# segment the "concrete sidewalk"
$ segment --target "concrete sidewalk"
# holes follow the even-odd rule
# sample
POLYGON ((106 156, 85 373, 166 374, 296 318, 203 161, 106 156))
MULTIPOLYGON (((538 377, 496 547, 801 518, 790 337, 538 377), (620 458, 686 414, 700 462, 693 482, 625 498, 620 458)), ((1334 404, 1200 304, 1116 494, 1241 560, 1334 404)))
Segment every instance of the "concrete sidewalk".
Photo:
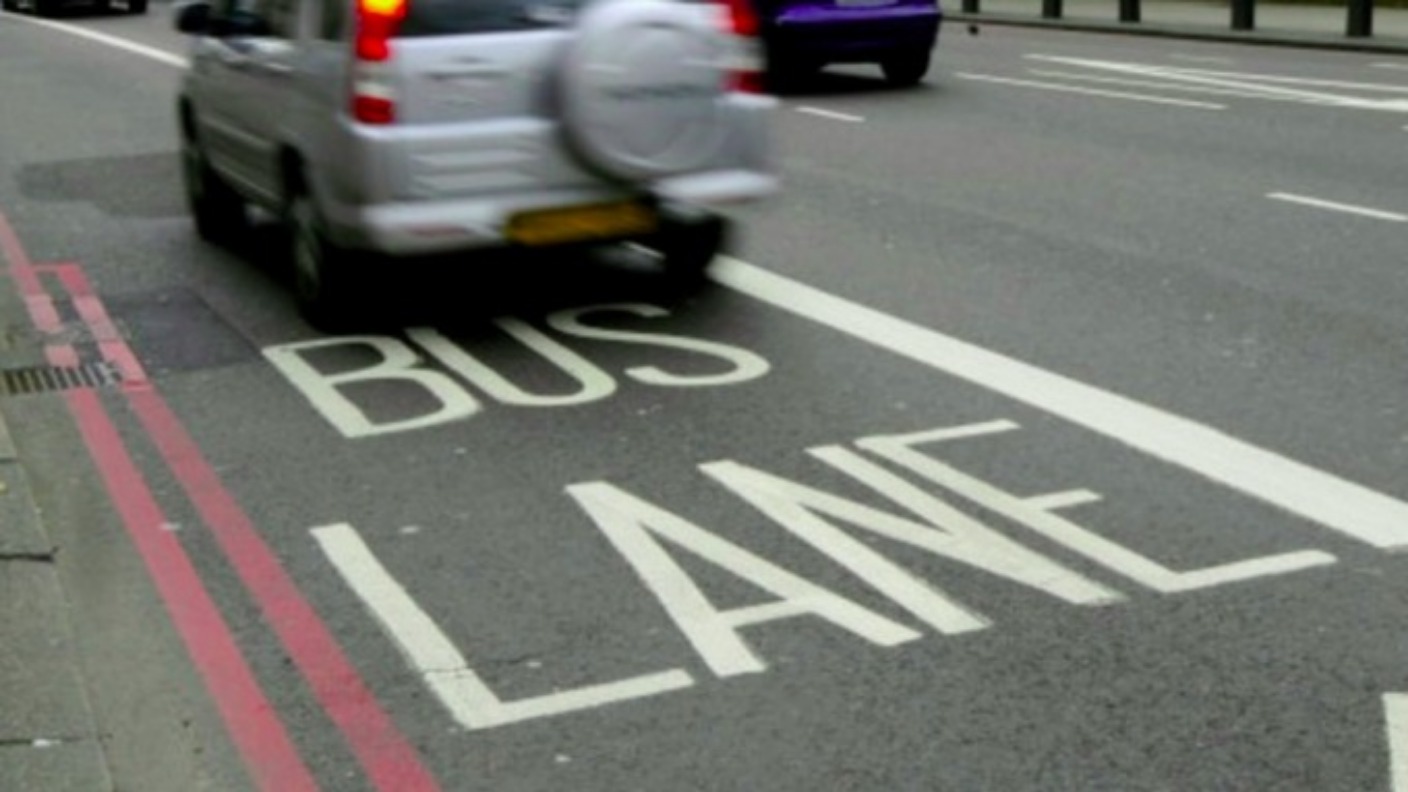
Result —
POLYGON ((961 0, 946 0, 944 5, 948 18, 956 21, 1185 38, 1408 55, 1408 8, 1375 7, 1372 37, 1347 37, 1347 9, 1344 3, 1332 6, 1257 2, 1254 31, 1232 31, 1230 3, 1205 0, 1143 0, 1140 23, 1119 23, 1119 0, 1065 0, 1062 19, 1042 19, 1042 0, 979 0, 978 14, 963 14, 961 0))
MULTIPOLYGON (((59 550, 45 531, 4 418, 0 412, 0 791, 109 792, 114 787, 80 668, 70 614, 71 605, 59 578, 59 550)), ((0 289, 0 316, 18 316, 5 310, 21 310, 7 289, 0 289)), ((5 362, 4 343, 0 338, 0 362, 5 362)))

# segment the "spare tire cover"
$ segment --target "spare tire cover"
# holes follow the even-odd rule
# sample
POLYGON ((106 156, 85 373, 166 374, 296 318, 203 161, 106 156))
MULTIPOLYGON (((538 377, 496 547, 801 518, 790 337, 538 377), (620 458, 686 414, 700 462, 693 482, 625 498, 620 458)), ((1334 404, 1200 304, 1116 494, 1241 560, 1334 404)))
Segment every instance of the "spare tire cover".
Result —
POLYGON ((586 7, 577 19, 575 34, 565 51, 559 74, 562 122, 571 147, 590 168, 619 179, 640 180, 699 170, 716 158, 726 133, 721 105, 730 42, 722 29, 711 26, 708 7, 660 0, 600 0, 586 7))

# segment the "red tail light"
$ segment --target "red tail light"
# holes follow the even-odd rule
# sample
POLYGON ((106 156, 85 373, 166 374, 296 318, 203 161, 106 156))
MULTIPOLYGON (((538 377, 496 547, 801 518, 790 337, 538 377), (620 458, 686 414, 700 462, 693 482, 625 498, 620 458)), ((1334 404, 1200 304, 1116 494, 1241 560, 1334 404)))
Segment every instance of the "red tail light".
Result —
POLYGON ((383 125, 395 122, 395 99, 389 66, 392 56, 391 41, 406 14, 408 0, 357 0, 356 35, 354 46, 356 61, 353 78, 351 109, 354 118, 361 123, 383 125))
POLYGON ((758 16, 750 0, 726 0, 730 21, 730 28, 733 33, 740 36, 754 38, 760 34, 760 25, 758 16))
POLYGON ((761 93, 765 91, 762 50, 759 37, 761 26, 760 20, 752 0, 724 0, 727 13, 727 27, 737 41, 737 61, 728 72, 727 86, 729 90, 748 93, 761 93))

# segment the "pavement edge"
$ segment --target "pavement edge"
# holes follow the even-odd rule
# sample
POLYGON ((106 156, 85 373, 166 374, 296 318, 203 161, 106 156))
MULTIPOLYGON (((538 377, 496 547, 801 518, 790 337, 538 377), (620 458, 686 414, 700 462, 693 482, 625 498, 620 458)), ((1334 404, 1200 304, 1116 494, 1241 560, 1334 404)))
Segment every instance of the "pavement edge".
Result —
MULTIPOLYGON (((6 396, 0 392, 0 702, 0 789, 57 792, 111 792, 115 787, 81 665, 71 611, 73 605, 63 585, 58 568, 59 548, 46 531, 4 412, 6 396)), ((7 284, 0 284, 0 315, 23 315, 22 308, 7 284)), ((0 368, 13 364, 16 350, 0 339, 0 368)))

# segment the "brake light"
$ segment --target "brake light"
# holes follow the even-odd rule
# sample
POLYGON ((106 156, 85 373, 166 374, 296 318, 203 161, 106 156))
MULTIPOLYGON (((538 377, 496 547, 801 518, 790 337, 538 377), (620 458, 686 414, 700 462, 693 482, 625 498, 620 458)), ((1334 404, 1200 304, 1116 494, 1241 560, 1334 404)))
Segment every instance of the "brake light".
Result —
POLYGON ((356 62, 354 66, 351 109, 354 118, 361 123, 382 125, 394 123, 396 117, 394 87, 392 83, 393 74, 389 66, 392 56, 391 42, 406 14, 408 0, 357 0, 356 33, 354 48, 356 62))
POLYGON ((763 93, 765 89, 760 38, 760 21, 752 0, 724 0, 727 16, 727 29, 734 37, 736 44, 736 60, 728 69, 726 86, 728 90, 747 93, 763 93))
POLYGON ((761 31, 758 16, 750 0, 725 0, 728 8, 731 32, 737 35, 745 37, 757 37, 761 31))

